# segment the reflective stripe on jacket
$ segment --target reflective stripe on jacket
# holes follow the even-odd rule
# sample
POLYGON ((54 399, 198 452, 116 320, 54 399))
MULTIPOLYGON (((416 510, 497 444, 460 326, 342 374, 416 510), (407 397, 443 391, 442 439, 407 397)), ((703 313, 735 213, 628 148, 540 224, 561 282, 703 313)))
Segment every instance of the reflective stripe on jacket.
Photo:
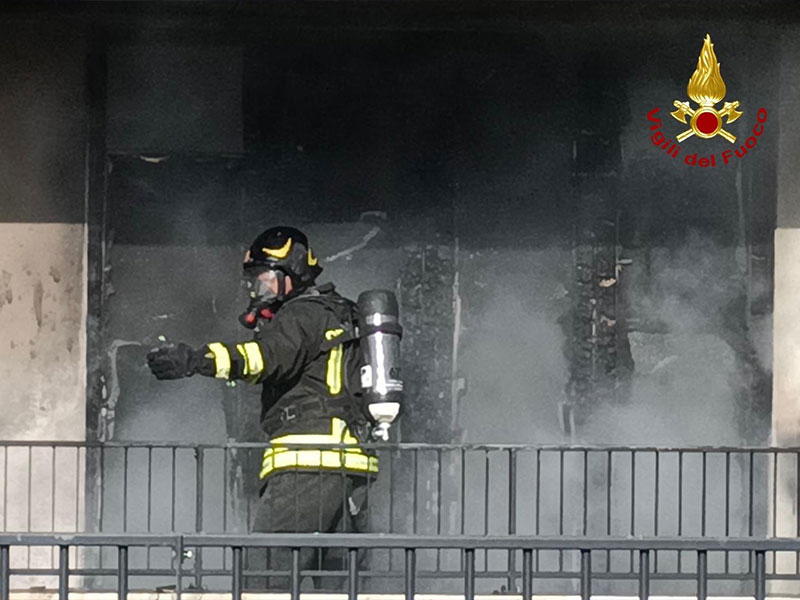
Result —
POLYGON ((330 434, 290 434, 271 439, 271 447, 265 449, 259 476, 262 480, 274 472, 283 469, 309 469, 313 470, 332 469, 364 474, 371 473, 378 473, 379 467, 378 457, 367 453, 357 446, 358 441, 351 433, 346 423, 338 418, 332 418, 330 434), (355 446, 352 448, 315 448, 305 449, 280 447, 284 444, 291 445, 318 445, 345 444, 355 446))

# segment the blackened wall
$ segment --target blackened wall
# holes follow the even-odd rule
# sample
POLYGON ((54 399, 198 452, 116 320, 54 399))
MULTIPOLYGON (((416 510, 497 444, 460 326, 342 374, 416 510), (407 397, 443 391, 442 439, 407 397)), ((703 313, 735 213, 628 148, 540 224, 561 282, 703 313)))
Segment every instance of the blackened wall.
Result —
MULTIPOLYGON (((586 5, 583 14, 571 14, 559 5, 527 5, 517 12, 466 10, 445 23, 441 4, 426 12, 350 13, 324 24, 323 12, 279 16, 288 29, 266 28, 261 36, 235 12, 210 37, 198 34, 200 16, 170 22, 182 36, 171 54, 169 40, 145 19, 141 31, 112 46, 109 76, 109 134, 119 168, 110 175, 109 203, 118 261, 110 266, 119 286, 133 275, 121 253, 128 247, 166 257, 176 252, 210 252, 201 269, 214 275, 205 293, 182 284, 156 286, 151 326, 128 341, 152 339, 159 330, 200 343, 208 334, 237 336, 235 324, 219 317, 219 297, 234 305, 234 258, 260 228, 287 221, 314 231, 324 258, 356 244, 377 227, 365 246, 333 261, 326 275, 353 282, 342 287, 350 296, 382 279, 399 290, 410 327, 407 343, 412 410, 406 436, 531 441, 562 439, 564 393, 574 344, 563 328, 574 304, 575 224, 582 218, 614 221, 615 251, 628 260, 616 283, 633 381, 610 404, 598 402, 593 423, 579 435, 594 442, 620 438, 603 424, 618 423, 624 437, 640 430, 689 443, 764 439, 769 402, 771 274, 771 232, 774 225, 775 138, 768 131, 745 161, 704 170, 667 157, 649 141, 647 113, 657 106, 665 132, 676 135, 681 126, 667 115, 674 99, 682 99, 703 40, 695 21, 701 17, 714 40, 731 100, 739 99, 746 113, 730 130, 744 138, 759 106, 774 106, 779 80, 772 29, 779 13, 746 7, 736 15, 691 8, 667 18, 652 6, 631 9, 638 26, 624 20, 625 9, 586 5), (619 159, 605 165, 585 139, 587 127, 599 133, 619 159), (494 424, 483 407, 499 401, 520 418, 494 424), (595 216, 585 206, 601 187, 614 209, 595 216), (453 377, 466 383, 466 396, 454 393, 453 377), (719 423, 714 435, 695 423, 719 423), (598 183, 577 180, 591 171, 598 183), (712 366, 697 361, 694 356, 711 356, 712 366), (617 182, 612 190, 601 183, 610 176, 617 182)), ((111 329, 147 320, 126 318, 128 302, 150 312, 130 291, 111 301, 111 329)), ((681 154, 723 151, 723 141, 688 139, 681 154)), ((192 397, 214 396, 209 383, 190 382, 192 397)), ((124 350, 140 366, 144 346, 124 350)), ((199 281, 191 267, 177 276, 199 281)), ((164 259, 165 281, 171 279, 170 259, 164 259)), ((129 282, 134 289, 150 289, 139 279, 129 282)), ((152 260, 144 260, 143 275, 153 269, 152 260)))

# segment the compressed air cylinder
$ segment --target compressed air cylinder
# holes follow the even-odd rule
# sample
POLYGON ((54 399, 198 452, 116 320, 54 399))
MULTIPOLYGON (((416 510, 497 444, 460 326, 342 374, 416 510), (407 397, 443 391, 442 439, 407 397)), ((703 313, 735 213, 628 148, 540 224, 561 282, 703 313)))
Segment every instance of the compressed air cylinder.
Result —
POLYGON ((357 303, 361 318, 359 334, 364 365, 361 369, 361 386, 369 411, 377 425, 372 433, 376 437, 387 441, 389 428, 400 412, 402 400, 403 383, 400 377, 400 343, 402 335, 402 328, 399 323, 399 310, 395 295, 389 290, 369 290, 359 295, 357 303))

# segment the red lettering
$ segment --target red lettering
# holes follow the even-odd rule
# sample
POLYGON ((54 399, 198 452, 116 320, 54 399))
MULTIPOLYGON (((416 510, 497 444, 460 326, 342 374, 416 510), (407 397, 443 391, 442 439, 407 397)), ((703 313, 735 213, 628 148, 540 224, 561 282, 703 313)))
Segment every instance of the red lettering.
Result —
POLYGON ((687 155, 684 160, 685 164, 690 165, 690 166, 695 164, 697 159, 697 153, 693 153, 695 154, 687 155))
POLYGON ((766 109, 762 107, 763 108, 760 108, 757 114, 757 119, 759 123, 764 123, 767 119, 767 113, 766 109), (762 114, 763 112, 763 116, 762 118, 762 114))
POLYGON ((650 111, 647 115, 647 120, 656 123, 650 127, 650 131, 651 130, 657 129, 661 127, 661 120, 654 115, 659 111, 658 106, 650 111))
POLYGON ((751 136, 752 137, 748 137, 745 143, 748 148, 752 148, 756 145, 757 141, 756 138, 751 136), (751 143, 752 140, 752 145, 751 143))
POLYGON ((673 157, 677 157, 680 149, 680 146, 676 146, 667 153, 673 157))
POLYGON ((702 167, 704 168, 709 166, 709 159, 705 157, 701 157, 698 162, 698 166, 702 167))
POLYGON ((711 166, 714 167, 715 167, 715 156, 713 153, 711 156, 711 166))
POLYGON ((753 132, 755 136, 759 136, 763 133, 764 129, 764 127, 762 123, 757 123, 753 128, 753 132))
POLYGON ((724 150, 722 153, 722 157, 725 165, 726 164, 727 164, 732 156, 733 152, 732 150, 728 149, 729 150, 724 150))
POLYGON ((652 142, 655 146, 659 146, 665 139, 665 136, 659 131, 657 131, 653 134, 652 134, 650 138, 652 142))
POLYGON ((736 149, 735 152, 736 156, 740 158, 743 158, 747 153, 748 152, 745 146, 740 146, 740 149, 736 149), (741 154, 740 152, 741 149, 741 154))

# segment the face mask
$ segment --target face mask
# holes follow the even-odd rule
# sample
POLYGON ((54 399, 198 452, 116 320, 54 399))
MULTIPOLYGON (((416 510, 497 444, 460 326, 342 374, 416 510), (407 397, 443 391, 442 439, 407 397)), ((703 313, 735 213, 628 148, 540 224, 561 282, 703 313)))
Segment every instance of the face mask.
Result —
POLYGON ((249 269, 245 274, 244 278, 252 304, 267 304, 273 301, 280 295, 281 279, 277 271, 265 268, 263 269, 249 269))
POLYGON ((239 317, 240 324, 251 330, 257 326, 259 318, 270 320, 283 300, 284 288, 284 276, 283 272, 263 267, 246 268, 243 278, 250 297, 248 309, 239 317))

